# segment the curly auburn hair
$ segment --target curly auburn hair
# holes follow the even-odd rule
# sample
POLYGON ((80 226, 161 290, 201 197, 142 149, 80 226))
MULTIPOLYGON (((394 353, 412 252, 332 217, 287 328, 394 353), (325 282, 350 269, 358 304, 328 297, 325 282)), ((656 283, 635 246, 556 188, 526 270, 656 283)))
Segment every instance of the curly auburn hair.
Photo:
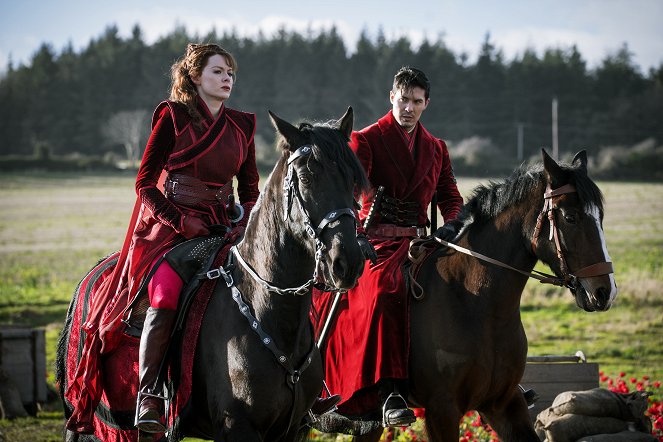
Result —
POLYGON ((171 67, 171 89, 169 99, 184 105, 195 123, 200 123, 202 117, 197 109, 196 98, 198 94, 195 85, 192 80, 192 77, 200 76, 210 57, 214 55, 220 55, 224 57, 229 67, 236 73, 237 69, 237 63, 234 57, 226 50, 215 44, 200 44, 188 43, 186 50, 185 55, 174 63, 171 67))

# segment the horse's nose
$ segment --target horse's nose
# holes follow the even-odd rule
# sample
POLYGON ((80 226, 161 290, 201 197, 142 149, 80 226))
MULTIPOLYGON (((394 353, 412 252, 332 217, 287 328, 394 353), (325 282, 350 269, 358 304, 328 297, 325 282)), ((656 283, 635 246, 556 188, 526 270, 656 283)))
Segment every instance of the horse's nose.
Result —
POLYGON ((340 243, 334 245, 330 256, 332 259, 332 270, 333 276, 339 288, 348 289, 354 286, 363 269, 363 261, 361 258, 361 252, 357 246, 356 249, 346 247, 340 243), (355 254, 360 258, 355 259, 355 254))
POLYGON ((603 287, 601 287, 596 290, 596 297, 595 295, 596 302, 596 306, 597 310, 602 311, 608 310, 610 307, 610 291, 603 287))

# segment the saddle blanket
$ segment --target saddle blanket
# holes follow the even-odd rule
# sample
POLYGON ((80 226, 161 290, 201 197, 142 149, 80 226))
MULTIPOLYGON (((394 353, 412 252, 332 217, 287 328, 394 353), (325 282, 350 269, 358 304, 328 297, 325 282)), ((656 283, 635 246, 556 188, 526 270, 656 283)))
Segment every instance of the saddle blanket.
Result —
MULTIPOLYGON (((125 334, 117 348, 108 354, 103 355, 101 363, 104 389, 100 402, 95 411, 94 422, 95 430, 94 434, 80 434, 78 440, 82 442, 100 441, 134 442, 139 440, 139 434, 134 424, 138 385, 138 370, 139 338, 125 334)), ((176 385, 168 411, 167 433, 178 433, 179 420, 189 406, 191 392, 194 355, 203 316, 217 280, 204 280, 195 295, 182 330, 181 348, 170 352, 177 360, 169 365, 169 385, 176 385), (172 373, 177 373, 178 379, 172 380, 172 373)), ((100 282, 111 274, 117 262, 119 251, 104 259, 82 280, 71 304, 69 313, 70 331, 65 349, 66 369, 64 391, 74 378, 86 335, 81 327, 87 319, 89 302, 100 282)), ((213 265, 216 269, 224 263, 231 244, 227 244, 215 258, 213 265)), ((142 434, 140 440, 166 441, 166 434, 148 435, 142 434)), ((72 409, 71 404, 65 399, 67 408, 72 409)))

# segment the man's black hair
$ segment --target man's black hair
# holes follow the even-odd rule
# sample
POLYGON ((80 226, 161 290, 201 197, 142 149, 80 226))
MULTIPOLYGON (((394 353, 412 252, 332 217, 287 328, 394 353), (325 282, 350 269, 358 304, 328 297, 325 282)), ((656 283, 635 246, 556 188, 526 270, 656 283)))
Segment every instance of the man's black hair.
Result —
POLYGON ((409 90, 413 87, 419 87, 425 90, 425 98, 428 99, 430 92, 430 83, 425 73, 418 69, 408 66, 404 66, 395 74, 393 84, 392 90, 394 93, 399 89, 405 91, 409 90))

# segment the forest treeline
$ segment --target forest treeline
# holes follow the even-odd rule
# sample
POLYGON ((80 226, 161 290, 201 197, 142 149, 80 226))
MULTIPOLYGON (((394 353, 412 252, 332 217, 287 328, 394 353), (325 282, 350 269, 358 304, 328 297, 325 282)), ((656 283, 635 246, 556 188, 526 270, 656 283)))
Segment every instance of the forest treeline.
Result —
MULTIPOLYGON (((432 83, 431 102, 421 121, 432 133, 449 141, 451 146, 469 145, 476 155, 491 154, 496 161, 512 165, 539 153, 541 146, 551 147, 551 102, 557 100, 559 152, 563 154, 585 148, 591 156, 613 146, 642 150, 643 143, 658 150, 663 142, 663 65, 641 73, 625 43, 591 70, 576 47, 546 49, 542 55, 524 47, 520 55, 508 61, 487 33, 475 62, 469 63, 467 55, 454 53, 441 39, 425 41, 416 49, 406 37, 389 41, 381 34, 371 39, 365 31, 350 51, 335 29, 304 33, 282 30, 271 36, 241 37, 231 30, 220 34, 213 30, 205 35, 191 35, 181 26, 149 45, 145 43, 141 29, 137 24, 129 38, 120 37, 117 26, 111 26, 78 52, 71 45, 59 51, 44 42, 27 65, 12 66, 11 61, 0 81, 0 155, 66 154, 103 155, 108 152, 139 157, 148 130, 151 111, 168 94, 170 65, 183 53, 187 41, 216 42, 235 54, 239 64, 236 85, 228 106, 258 114, 259 159, 267 161, 272 157, 274 131, 267 118, 268 109, 289 120, 311 119, 324 120, 341 116, 349 104, 355 109, 355 128, 365 127, 389 110, 388 93, 395 70, 406 64, 426 71, 432 83), (116 135, 125 120, 140 120, 139 149, 131 153, 127 141, 116 135)), ((471 166, 471 160, 464 159, 461 165, 471 166)))

